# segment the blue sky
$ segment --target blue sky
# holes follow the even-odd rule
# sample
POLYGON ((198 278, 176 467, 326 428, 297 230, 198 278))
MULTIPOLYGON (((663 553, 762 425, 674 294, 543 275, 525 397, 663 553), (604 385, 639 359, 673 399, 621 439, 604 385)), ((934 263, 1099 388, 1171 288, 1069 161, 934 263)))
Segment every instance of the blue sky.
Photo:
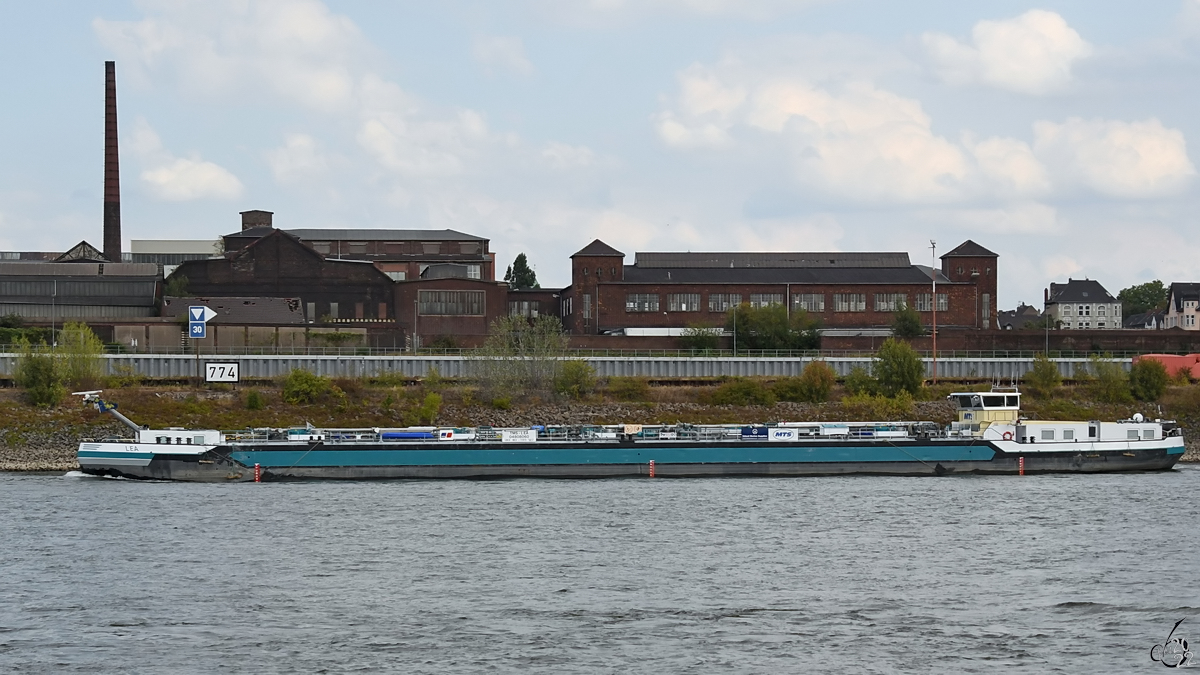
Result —
POLYGON ((1168 282, 1199 279, 1193 221, 1200 202, 1193 143, 1200 132, 1194 83, 1200 73, 1200 2, 909 2, 850 0, 531 0, 507 2, 213 2, 10 2, 0 6, 0 92, 0 249, 64 250, 82 238, 100 244, 103 125, 103 60, 116 60, 121 134, 123 232, 128 239, 211 238, 238 229, 241 209, 271 209, 279 227, 452 228, 490 238, 501 267, 525 250, 545 286, 568 283, 568 256, 597 237, 626 252, 658 250, 902 250, 927 263, 931 238, 943 253, 969 237, 1000 254, 1001 307, 1040 301, 1043 287, 1071 276, 1097 278, 1112 291, 1156 277, 1168 282))

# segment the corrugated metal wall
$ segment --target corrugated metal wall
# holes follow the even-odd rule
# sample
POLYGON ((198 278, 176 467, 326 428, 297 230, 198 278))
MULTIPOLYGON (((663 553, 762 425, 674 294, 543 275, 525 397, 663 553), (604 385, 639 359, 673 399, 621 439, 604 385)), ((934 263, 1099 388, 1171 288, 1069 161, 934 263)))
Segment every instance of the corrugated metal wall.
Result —
MULTIPOLYGON (((254 355, 222 357, 182 355, 105 355, 106 369, 109 374, 128 372, 151 378, 178 379, 200 375, 207 361, 239 362, 242 378, 272 378, 282 376, 297 368, 332 377, 373 377, 386 374, 423 378, 433 367, 444 377, 470 377, 478 360, 461 356, 354 356, 254 355)), ((799 375, 811 359, 795 358, 727 358, 592 357, 583 359, 592 365, 600 376, 642 376, 654 378, 688 378, 730 376, 755 376, 778 377, 799 375)), ((1013 358, 938 359, 938 377, 953 379, 1009 379, 1021 377, 1032 368, 1032 359, 1013 358)), ((870 357, 832 357, 825 360, 839 376, 846 376, 854 366, 870 367, 870 357)), ((1054 359, 1064 377, 1071 378, 1091 363, 1087 358, 1054 359)), ((0 376, 11 376, 16 358, 15 354, 0 354, 0 376)), ((1114 359, 1127 371, 1132 359, 1114 359)), ((926 358, 926 373, 931 374, 931 362, 926 358)))

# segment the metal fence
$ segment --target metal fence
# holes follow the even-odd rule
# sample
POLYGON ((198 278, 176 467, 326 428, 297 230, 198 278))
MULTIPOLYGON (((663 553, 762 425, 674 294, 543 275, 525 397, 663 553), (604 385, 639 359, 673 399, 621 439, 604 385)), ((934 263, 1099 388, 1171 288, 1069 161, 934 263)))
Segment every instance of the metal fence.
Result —
MULTIPOLYGON (((238 362, 242 379, 267 379, 285 376, 294 369, 303 369, 323 376, 361 378, 392 376, 418 378, 426 376, 435 369, 442 377, 467 378, 478 372, 479 357, 458 355, 393 355, 344 353, 340 354, 249 355, 203 354, 106 354, 104 370, 107 375, 133 375, 154 379, 177 380, 203 376, 205 363, 213 361, 238 362)), ((574 355, 592 365, 600 377, 633 376, 656 378, 705 378, 727 376, 751 376, 782 377, 799 375, 807 364, 815 360, 824 360, 840 376, 847 376, 855 366, 871 369, 871 355, 834 355, 813 353, 808 356, 706 356, 574 355)), ((1033 356, 983 356, 945 357, 940 352, 937 363, 939 377, 948 379, 1018 380, 1033 368, 1033 356)), ((1092 358, 1082 356, 1052 357, 1064 377, 1073 379, 1088 368, 1092 358)), ((15 353, 0 353, 0 377, 12 377, 17 357, 15 353)), ((1109 359, 1128 371, 1133 359, 1122 357, 1109 359)), ((932 374, 932 359, 924 358, 927 376, 932 374)))

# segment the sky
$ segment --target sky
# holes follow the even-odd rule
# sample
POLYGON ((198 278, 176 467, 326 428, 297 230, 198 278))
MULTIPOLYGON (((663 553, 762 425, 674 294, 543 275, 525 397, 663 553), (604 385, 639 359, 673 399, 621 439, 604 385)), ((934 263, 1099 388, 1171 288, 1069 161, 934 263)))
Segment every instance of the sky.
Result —
POLYGON ((907 251, 918 264, 971 239, 999 254, 1000 307, 1040 303, 1045 286, 1071 278, 1096 278, 1112 292, 1146 280, 1197 281, 1200 252, 1194 225, 1200 202, 1197 172, 1200 0, 1014 2, 917 0, 444 0, 440 2, 47 1, 0 6, 0 250, 65 250, 82 239, 102 245, 103 60, 117 61, 123 236, 129 239, 213 239, 240 228, 239 210, 269 209, 278 228, 449 228, 489 238, 500 270, 525 251, 544 288, 569 284, 569 256, 597 237, 632 257, 636 251, 907 251))

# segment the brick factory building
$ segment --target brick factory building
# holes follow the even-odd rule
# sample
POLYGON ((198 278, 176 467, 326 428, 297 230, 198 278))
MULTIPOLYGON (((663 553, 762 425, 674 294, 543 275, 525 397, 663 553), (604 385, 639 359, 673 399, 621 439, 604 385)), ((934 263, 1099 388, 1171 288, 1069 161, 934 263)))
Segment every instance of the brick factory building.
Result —
MULTIPOLYGON (((887 329, 896 311, 907 304, 918 311, 926 325, 932 322, 933 299, 930 267, 912 264, 907 253, 636 253, 633 265, 624 265, 624 254, 597 239, 572 256, 572 285, 562 291, 559 305, 564 324, 572 334, 676 335, 689 325, 723 326, 728 310, 745 302, 752 306, 783 304, 791 311, 803 310, 820 320, 827 332, 842 329, 887 329)), ((996 328, 997 255, 969 240, 941 257, 941 269, 937 271, 938 326, 986 330, 996 328)))
MULTIPOLYGON (((396 281, 414 280, 423 277, 430 266, 450 264, 461 266, 464 278, 495 280, 494 255, 488 250, 489 240, 452 230, 364 229, 286 229, 285 231, 328 259, 369 261, 396 281)), ((272 212, 259 210, 242 211, 242 230, 221 237, 225 252, 236 251, 275 231, 272 212)))

